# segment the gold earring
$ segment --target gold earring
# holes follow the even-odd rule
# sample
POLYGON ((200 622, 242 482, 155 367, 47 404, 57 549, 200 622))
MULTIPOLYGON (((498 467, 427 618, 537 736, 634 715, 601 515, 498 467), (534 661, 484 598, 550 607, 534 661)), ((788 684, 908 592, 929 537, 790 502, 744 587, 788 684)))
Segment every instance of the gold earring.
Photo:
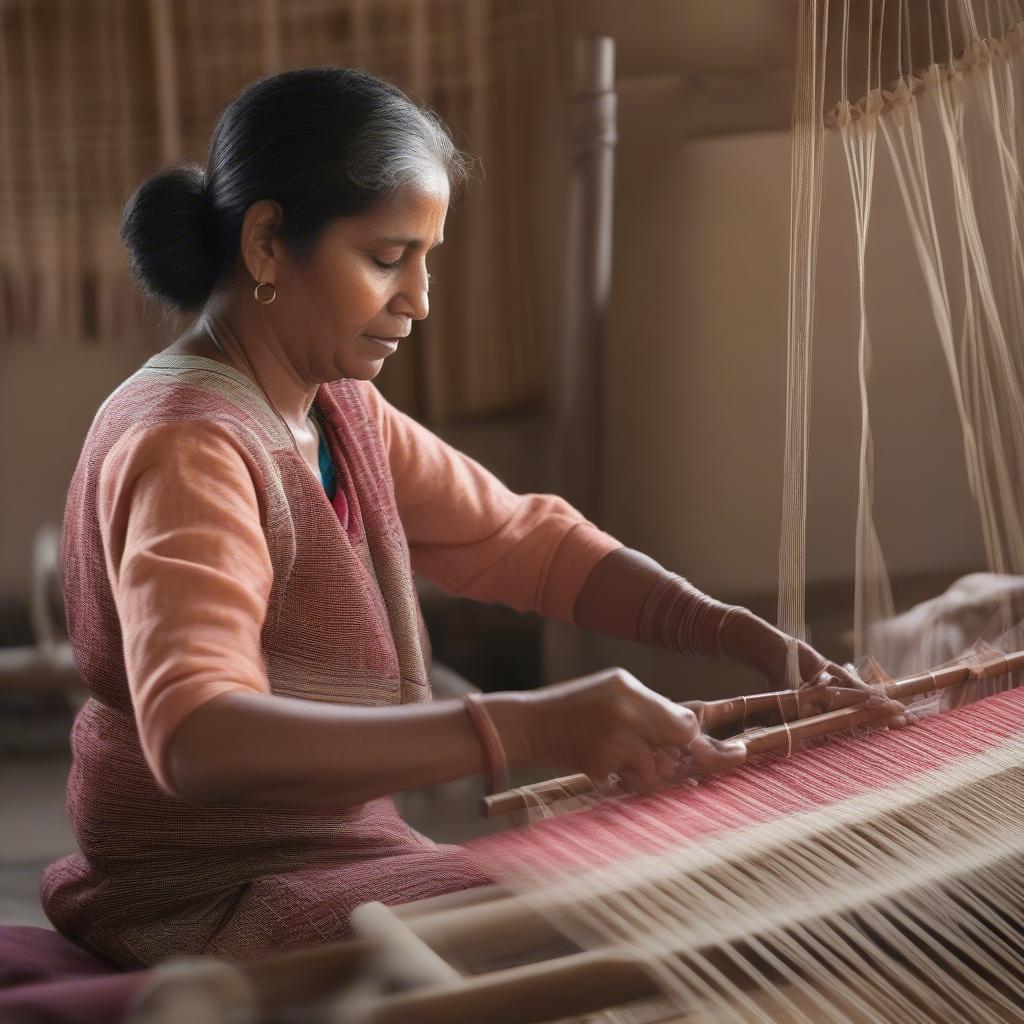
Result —
POLYGON ((256 300, 262 304, 271 304, 276 298, 276 288, 272 282, 258 282, 254 289, 254 296, 256 300), (269 298, 261 298, 260 291, 261 288, 271 288, 271 293, 269 298))

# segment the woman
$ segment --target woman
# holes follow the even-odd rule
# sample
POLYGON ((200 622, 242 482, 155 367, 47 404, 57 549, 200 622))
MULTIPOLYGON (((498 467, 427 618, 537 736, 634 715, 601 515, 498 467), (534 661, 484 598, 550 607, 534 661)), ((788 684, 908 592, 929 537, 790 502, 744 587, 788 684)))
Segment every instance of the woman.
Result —
POLYGON ((434 845, 400 821, 388 794, 484 771, 498 784, 508 763, 618 777, 624 787, 646 792, 692 769, 719 770, 743 758, 743 747, 701 736, 696 718, 616 668, 528 693, 492 693, 471 702, 429 700, 429 643, 412 583, 415 569, 454 593, 528 609, 596 631, 745 662, 783 684, 789 654, 806 682, 856 684, 847 672, 743 609, 719 603, 599 529, 555 495, 513 495, 493 475, 384 401, 370 381, 428 310, 427 255, 442 239, 450 195, 466 178, 466 164, 438 119, 389 84, 359 70, 327 67, 284 72, 254 82, 225 110, 212 136, 207 169, 172 167, 143 182, 125 208, 122 232, 134 272, 147 292, 177 309, 199 313, 192 327, 116 389, 100 408, 88 434, 68 495, 62 551, 69 630, 77 664, 92 693, 75 722, 68 806, 81 851, 48 867, 42 885, 43 905, 56 928, 118 964, 149 964, 174 954, 210 953, 244 960, 343 936, 349 911, 364 900, 407 901, 486 881, 459 848, 434 845))

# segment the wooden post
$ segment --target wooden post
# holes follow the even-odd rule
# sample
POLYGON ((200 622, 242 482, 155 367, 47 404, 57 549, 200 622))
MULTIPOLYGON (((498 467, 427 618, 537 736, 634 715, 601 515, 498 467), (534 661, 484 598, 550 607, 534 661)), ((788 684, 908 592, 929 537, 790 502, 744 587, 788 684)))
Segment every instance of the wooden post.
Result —
POLYGON ((570 54, 572 95, 569 126, 570 156, 567 231, 566 295, 564 314, 564 338, 558 399, 559 442, 561 466, 558 483, 562 494, 589 518, 599 515, 603 418, 604 364, 611 279, 614 151, 616 140, 616 95, 614 89, 614 40, 608 36, 588 35, 573 39, 570 54))
MULTIPOLYGON (((594 34, 573 38, 569 55, 570 106, 569 117, 569 168, 563 340, 555 415, 553 488, 591 520, 599 518, 602 470, 604 409, 604 367, 611 280, 614 152, 617 139, 614 71, 615 43, 611 37, 594 34)), ((560 623, 547 623, 544 634, 544 677, 549 681, 585 672, 585 637, 560 623)))

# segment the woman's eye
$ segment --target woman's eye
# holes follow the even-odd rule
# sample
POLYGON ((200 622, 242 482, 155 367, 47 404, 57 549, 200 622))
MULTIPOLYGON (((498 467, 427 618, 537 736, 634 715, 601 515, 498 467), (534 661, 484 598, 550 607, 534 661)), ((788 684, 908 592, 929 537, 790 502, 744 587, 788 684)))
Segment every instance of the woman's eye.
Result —
POLYGON ((374 258, 374 262, 383 269, 394 269, 400 264, 401 260, 399 260, 392 262, 387 262, 374 258))

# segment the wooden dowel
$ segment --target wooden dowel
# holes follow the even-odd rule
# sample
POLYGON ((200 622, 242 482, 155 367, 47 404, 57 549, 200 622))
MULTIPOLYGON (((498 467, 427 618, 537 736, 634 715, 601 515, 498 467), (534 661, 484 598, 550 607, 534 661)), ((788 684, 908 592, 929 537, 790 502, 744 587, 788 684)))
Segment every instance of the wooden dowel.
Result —
MULTIPOLYGON (((856 727, 883 719, 891 714, 884 704, 868 695, 849 706, 775 727, 752 730, 736 738, 744 740, 749 753, 761 753, 784 747, 794 742, 856 727)), ((873 692, 879 696, 898 701, 971 681, 998 677, 1024 668, 1024 650, 996 657, 976 665, 955 665, 880 685, 873 692)), ((481 812, 486 818, 523 810, 538 803, 548 805, 569 797, 580 796, 595 791, 596 787, 587 775, 575 774, 484 797, 481 803, 481 812)), ((796 713, 796 691, 783 691, 710 702, 704 705, 705 709, 714 709, 712 727, 735 720, 745 714, 777 707, 781 695, 784 713, 796 713)), ((856 700, 855 695, 841 695, 842 703, 856 700)), ((706 714, 704 723, 706 728, 711 720, 706 714)))
POLYGON ((610 1006, 639 999, 656 997, 660 990, 639 958, 611 950, 582 952, 554 960, 524 965, 464 979, 460 984, 398 994, 381 1001, 367 1011, 360 1024, 449 1024, 453 1021, 486 1021, 490 1024, 519 1024, 557 1020, 605 1010, 610 1006))
MULTIPOLYGON (((779 711, 784 720, 799 718, 800 712, 813 699, 807 690, 782 690, 705 702, 682 702, 696 712, 705 732, 769 711, 779 711)), ((863 698, 860 690, 853 693, 840 693, 833 696, 834 704, 828 710, 833 710, 859 703, 863 698)))
POLYGON ((596 787, 590 777, 581 773, 574 775, 556 778, 528 786, 482 797, 480 808, 483 817, 492 817, 527 809, 540 804, 549 805, 570 797, 582 796, 594 791, 596 787))
MULTIPOLYGON (((737 738, 744 742, 748 755, 764 753, 790 746, 799 741, 853 728, 891 717, 892 712, 886 703, 869 697, 863 700, 857 705, 774 727, 754 729, 737 738)), ((511 790, 483 798, 483 813, 488 817, 529 807, 532 799, 549 805, 561 799, 594 791, 596 787, 588 776, 579 774, 543 782, 526 790, 511 790)))
POLYGON ((461 983, 462 975, 427 943, 390 908, 377 900, 359 905, 349 916, 354 936, 375 942, 374 967, 379 976, 386 978, 389 986, 399 989, 412 989, 423 986, 461 983))
POLYGON ((872 723, 892 716, 892 711, 886 702, 868 699, 855 706, 826 713, 821 715, 774 727, 752 730, 741 737, 747 748, 748 755, 763 753, 789 746, 795 742, 818 737, 872 723))
POLYGON ((797 702, 796 691, 786 690, 749 695, 745 697, 723 699, 706 702, 684 702, 684 706, 688 706, 697 713, 703 730, 709 731, 766 711, 779 710, 783 715, 797 717, 797 702))

